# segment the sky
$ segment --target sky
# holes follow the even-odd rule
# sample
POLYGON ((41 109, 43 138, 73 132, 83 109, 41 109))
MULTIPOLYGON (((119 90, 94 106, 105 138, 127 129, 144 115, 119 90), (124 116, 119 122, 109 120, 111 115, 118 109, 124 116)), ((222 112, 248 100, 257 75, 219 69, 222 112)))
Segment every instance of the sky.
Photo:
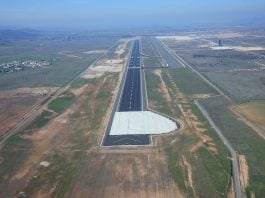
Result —
POLYGON ((89 29, 97 28, 142 27, 177 26, 208 25, 230 25, 245 22, 243 21, 262 20, 265 22, 265 0, 181 0, 91 0, 0 0, 0 26, 44 27, 57 28, 72 28, 89 29))

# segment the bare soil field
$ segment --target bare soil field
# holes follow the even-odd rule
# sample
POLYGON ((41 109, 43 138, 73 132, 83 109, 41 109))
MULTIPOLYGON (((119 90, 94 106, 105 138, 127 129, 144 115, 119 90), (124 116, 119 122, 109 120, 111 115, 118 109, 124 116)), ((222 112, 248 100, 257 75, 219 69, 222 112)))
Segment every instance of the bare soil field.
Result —
POLYGON ((111 153, 104 154, 100 153, 87 154, 87 160, 84 160, 81 166, 77 181, 68 196, 84 197, 87 195, 90 197, 115 197, 120 198, 127 197, 131 198, 136 197, 144 197, 142 198, 155 197, 159 198, 166 197, 183 197, 171 177, 167 167, 167 161, 164 153, 159 153, 157 149, 153 148, 148 149, 145 153, 137 153, 140 148, 136 149, 123 149, 123 154, 111 153), (127 155, 126 150, 130 150, 127 155))
POLYGON ((245 103, 240 104, 235 107, 238 112, 243 115, 246 119, 255 124, 259 126, 259 127, 263 133, 264 137, 265 135, 265 101, 261 100, 256 100, 258 101, 252 101, 245 103))
POLYGON ((236 38, 244 36, 244 34, 237 32, 230 32, 226 33, 214 34, 215 37, 223 39, 230 38, 236 38))
POLYGON ((254 46, 250 47, 242 46, 232 46, 231 48, 235 50, 246 52, 251 51, 261 51, 265 50, 265 48, 261 46, 254 46))
POLYGON ((1 135, 8 132, 16 123, 22 119, 24 115, 30 111, 38 101, 38 97, 22 97, 10 98, 6 97, 8 98, 0 98, 0 123, 1 121, 0 130, 0 135, 1 135))
POLYGON ((107 72, 116 72, 118 73, 122 71, 123 66, 126 61, 126 57, 125 55, 128 51, 129 45, 131 40, 129 39, 122 39, 118 44, 112 53, 106 53, 104 57, 100 59, 97 63, 92 66, 93 67, 88 68, 82 76, 82 78, 88 79, 95 78, 95 77, 98 78, 100 77, 107 72))
POLYGON ((15 150, 5 151, 5 147, 9 147, 9 142, 5 145, 0 153, 4 161, 0 166, 5 169, 8 164, 12 164, 13 169, 3 172, 1 176, 4 180, 0 184, 1 191, 0 196, 8 197, 15 194, 24 193, 28 196, 46 197, 52 194, 61 193, 60 185, 64 185, 64 179, 60 177, 71 173, 73 167, 75 171, 66 185, 71 184, 80 163, 79 153, 81 152, 82 156, 86 153, 88 148, 90 148, 92 144, 98 148, 98 143, 97 139, 101 138, 101 134, 98 134, 96 131, 100 125, 107 107, 112 95, 107 93, 103 96, 100 89, 111 91, 117 83, 117 78, 109 77, 105 76, 98 80, 96 84, 89 83, 77 88, 71 88, 78 97, 72 105, 60 115, 53 119, 46 125, 40 128, 35 129, 29 133, 25 131, 18 136, 23 140, 29 141, 30 143, 26 150, 24 157, 15 163, 5 156, 7 152, 16 152, 22 143, 16 143, 11 147, 15 150), (39 164, 43 161, 47 161, 51 165, 42 169, 39 164), (54 184, 59 189, 53 189, 54 184), (53 178, 51 175, 55 175, 53 178))
POLYGON ((1 135, 8 132, 12 127, 16 125, 16 123, 22 120, 24 116, 25 115, 32 110, 34 106, 40 103, 44 100, 47 95, 51 93, 57 89, 56 87, 48 87, 30 88, 24 87, 26 88, 20 88, 12 90, 5 91, 1 91, 0 96, 0 135, 1 135))

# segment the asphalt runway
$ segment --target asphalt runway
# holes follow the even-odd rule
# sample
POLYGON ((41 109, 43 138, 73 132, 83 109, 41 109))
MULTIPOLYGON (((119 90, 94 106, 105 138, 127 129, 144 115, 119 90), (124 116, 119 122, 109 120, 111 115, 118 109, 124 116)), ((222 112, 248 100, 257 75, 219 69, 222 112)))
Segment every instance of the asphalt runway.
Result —
MULTIPOLYGON (((139 40, 136 40, 133 45, 132 52, 131 50, 131 55, 128 62, 126 75, 120 96, 116 98, 119 102, 115 111, 123 112, 134 111, 142 111, 143 109, 142 99, 141 78, 141 65, 140 44, 139 40)), ((103 146, 109 146, 132 145, 146 145, 150 144, 150 135, 109 135, 110 130, 113 119, 113 116, 112 116, 103 141, 103 146)))
POLYGON ((108 135, 105 140, 104 145, 105 146, 110 146, 127 145, 146 145, 150 144, 150 139, 149 135, 108 135))
POLYGON ((153 45, 157 50, 159 53, 167 63, 169 68, 180 68, 181 66, 176 60, 162 45, 160 41, 159 41, 155 38, 151 38, 151 41, 153 45))
POLYGON ((140 68, 141 65, 140 60, 140 47, 139 40, 136 40, 134 43, 133 48, 132 50, 130 59, 129 64, 129 68, 131 67, 135 67, 140 68))
POLYGON ((122 95, 120 102, 119 109, 118 111, 120 112, 133 111, 140 111, 142 110, 141 97, 142 97, 141 92, 141 81, 140 68, 136 68, 138 69, 128 69, 127 75, 122 95))
POLYGON ((129 67, 127 71, 125 82, 121 96, 121 97, 118 110, 119 112, 134 111, 141 111, 142 109, 141 81, 141 76, 140 49, 139 40, 136 40, 134 43, 129 63, 129 67))

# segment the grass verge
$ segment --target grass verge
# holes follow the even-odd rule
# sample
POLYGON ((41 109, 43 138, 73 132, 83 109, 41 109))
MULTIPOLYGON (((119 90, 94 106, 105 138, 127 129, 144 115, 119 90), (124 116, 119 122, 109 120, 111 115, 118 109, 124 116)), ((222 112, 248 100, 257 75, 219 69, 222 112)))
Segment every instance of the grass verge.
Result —
POLYGON ((69 92, 65 92, 60 95, 60 96, 53 100, 48 104, 48 107, 49 109, 54 111, 58 113, 62 113, 65 109, 71 105, 74 100, 75 97, 74 94, 73 94, 69 92))
POLYGON ((202 101, 201 103, 205 108, 208 112, 217 126, 221 129, 224 134, 233 146, 240 154, 245 155, 249 166, 250 182, 249 188, 246 190, 254 192, 256 197, 265 197, 265 157, 264 153, 265 149, 265 143, 263 139, 258 136, 255 132, 241 121, 236 118, 226 106, 230 103, 224 98, 220 97, 215 99, 207 99, 202 101))
POLYGON ((174 117, 180 117, 187 120, 184 115, 178 115, 182 112, 178 109, 178 105, 185 106, 184 111, 192 113, 197 118, 196 123, 199 123, 199 128, 204 130, 199 132, 195 132, 196 128, 186 128, 184 133, 169 136, 164 138, 165 151, 168 157, 168 167, 173 179, 174 179, 179 188, 185 193, 187 197, 192 197, 196 194, 200 197, 206 197, 210 194, 216 197, 225 197, 227 192, 231 175, 231 163, 229 159, 229 153, 221 141, 201 113, 189 98, 192 98, 192 95, 197 94, 205 94, 214 93, 214 91, 205 84, 200 78, 196 78, 196 75, 184 68, 185 69, 163 70, 162 73, 162 78, 168 88, 171 98, 170 103, 165 101, 159 90, 159 86, 161 79, 151 72, 146 74, 149 104, 156 110, 174 117), (191 185, 189 179, 189 174, 185 165, 181 160, 183 155, 191 166, 193 187, 191 185), (193 152, 189 151, 200 141, 202 141, 202 136, 206 136, 210 138, 207 142, 199 147, 193 152), (182 98, 178 98, 179 94, 175 95, 177 91, 183 94, 182 98), (196 86, 196 84, 200 85, 195 89, 191 89, 192 86, 196 86), (207 186, 207 191, 205 190, 205 186, 207 186), (178 86, 180 82, 182 86, 178 86), (176 84, 179 89, 175 86, 176 84))
POLYGON ((179 68, 170 70, 169 71, 173 78, 174 79, 177 81, 177 85, 181 91, 183 93, 187 95, 200 94, 206 94, 213 93, 217 93, 212 87, 205 82, 196 74, 187 68, 179 68))
POLYGON ((49 111, 45 110, 38 116, 37 117, 27 128, 27 129, 31 130, 36 128, 40 128, 42 127, 50 121, 53 116, 53 113, 49 111))
POLYGON ((23 137, 23 135, 19 134, 17 134, 10 137, 0 151, 0 156, 2 160, 0 164, 0 177, 2 181, 3 181, 9 178, 13 172, 15 172, 19 167, 19 166, 25 159, 28 155, 30 151, 30 148, 32 148, 32 141, 23 137))

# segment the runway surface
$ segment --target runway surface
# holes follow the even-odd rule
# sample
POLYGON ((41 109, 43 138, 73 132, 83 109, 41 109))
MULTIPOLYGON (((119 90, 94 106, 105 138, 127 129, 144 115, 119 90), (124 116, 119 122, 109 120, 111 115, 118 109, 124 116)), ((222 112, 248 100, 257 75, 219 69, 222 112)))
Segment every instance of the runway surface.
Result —
POLYGON ((140 68, 136 68, 138 69, 128 69, 127 75, 122 95, 120 102, 119 109, 118 111, 122 112, 127 111, 141 111, 142 109, 141 100, 142 95, 141 94, 141 81, 140 68))
POLYGON ((150 39, 153 45, 157 50, 161 57, 163 57, 163 58, 167 63, 169 68, 178 68, 182 67, 176 60, 164 47, 159 40, 155 38, 152 38, 150 39))
MULTIPOLYGON (((141 80, 142 82, 141 69, 140 44, 139 40, 134 41, 134 42, 130 57, 128 63, 124 81, 122 84, 122 90, 119 97, 117 97, 118 102, 116 111, 120 112, 137 111, 143 111, 143 102, 142 87, 141 80)), ((146 145, 150 144, 150 135, 109 135, 111 125, 113 118, 113 114, 107 129, 105 137, 103 141, 103 146, 108 146, 131 145, 146 145)))

